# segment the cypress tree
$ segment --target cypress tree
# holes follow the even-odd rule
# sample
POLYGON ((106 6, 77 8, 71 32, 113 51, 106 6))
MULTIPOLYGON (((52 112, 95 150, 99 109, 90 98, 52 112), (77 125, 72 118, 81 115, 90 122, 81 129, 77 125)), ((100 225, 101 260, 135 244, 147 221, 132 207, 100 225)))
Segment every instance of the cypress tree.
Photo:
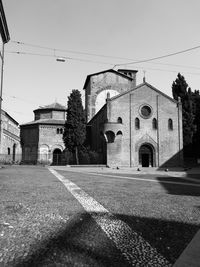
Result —
POLYGON ((76 160, 76 164, 79 164, 79 158, 78 153, 83 146, 86 136, 86 122, 84 110, 82 105, 81 94, 79 90, 75 89, 73 89, 68 99, 68 101, 67 116, 64 128, 63 139, 66 148, 75 155, 76 160))

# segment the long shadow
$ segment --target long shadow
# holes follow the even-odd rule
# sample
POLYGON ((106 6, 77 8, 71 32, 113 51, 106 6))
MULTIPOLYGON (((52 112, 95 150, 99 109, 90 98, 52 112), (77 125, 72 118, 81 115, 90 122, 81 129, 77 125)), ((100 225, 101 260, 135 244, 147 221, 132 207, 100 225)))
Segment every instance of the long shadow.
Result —
MULTIPOLYGON (((24 266, 90 266, 94 267, 97 266, 124 266, 122 267, 130 266, 123 257, 120 252, 106 235, 95 222, 90 215, 86 213, 82 213, 74 216, 67 222, 65 228, 61 231, 47 238, 43 242, 38 241, 37 248, 31 251, 27 257, 22 259, 16 258, 14 262, 10 262, 11 266, 21 267, 24 266)), ((152 218, 146 218, 135 216, 130 216, 122 214, 115 214, 115 217, 121 220, 130 226, 132 230, 138 234, 170 262, 169 267, 173 264, 191 240, 200 227, 199 225, 185 224, 187 223, 172 221, 160 220, 152 218)), ((145 266, 140 260, 136 258, 137 266, 145 266)), ((103 217, 106 215, 99 212, 98 216, 103 217)), ((139 248, 142 252, 143 247, 141 243, 139 248)))
POLYGON ((171 177, 156 177, 156 178, 168 194, 177 195, 196 196, 200 196, 200 183, 198 182, 194 182, 192 179, 191 181, 182 179, 183 178, 171 177), (182 184, 176 184, 176 182, 180 183, 182 184), (189 185, 190 184, 192 185, 189 185))
POLYGON ((74 216, 66 223, 66 227, 55 235, 49 237, 42 242, 38 242, 37 247, 32 254, 28 255, 25 259, 19 260, 12 266, 21 267, 29 266, 33 267, 44 266, 89 266, 93 267, 98 266, 123 266, 125 267, 129 265, 117 249, 113 245, 112 243, 106 236, 88 213, 82 213, 74 216))

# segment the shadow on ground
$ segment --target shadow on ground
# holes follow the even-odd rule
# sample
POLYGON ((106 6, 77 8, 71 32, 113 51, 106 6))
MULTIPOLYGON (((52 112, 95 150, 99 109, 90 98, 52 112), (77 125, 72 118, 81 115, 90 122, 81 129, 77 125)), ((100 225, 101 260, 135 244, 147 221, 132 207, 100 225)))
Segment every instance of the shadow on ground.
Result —
MULTIPOLYGON (((50 236, 45 240, 37 242, 37 247, 33 250, 27 256, 22 259, 16 257, 14 262, 9 262, 8 265, 19 267, 26 266, 100 266, 121 266, 125 267, 129 265, 114 244, 99 227, 89 214, 85 213, 81 213, 74 216, 68 221, 62 231, 51 236, 50 236)), ((199 230, 199 225, 193 225, 180 222, 160 220, 151 218, 147 218, 132 216, 121 214, 115 214, 114 216, 129 225, 133 231, 137 232, 140 235, 163 256, 169 261, 171 266, 179 256, 198 230, 199 230)), ((98 213, 99 216, 105 216, 105 214, 98 213)), ((140 250, 142 250, 142 246, 141 244, 140 250)), ((141 264, 140 266, 145 266, 141 264)))
MULTIPOLYGON (((200 196, 200 182, 195 182, 192 180, 185 180, 181 178, 171 177, 156 177, 156 178, 168 194, 177 195, 196 196, 200 196), (180 183, 182 184, 175 184, 176 182, 180 183), (192 185, 189 185, 190 184, 192 185)), ((187 178, 191 177, 188 174, 187 178)), ((193 175, 191 178, 194 177, 193 175)))

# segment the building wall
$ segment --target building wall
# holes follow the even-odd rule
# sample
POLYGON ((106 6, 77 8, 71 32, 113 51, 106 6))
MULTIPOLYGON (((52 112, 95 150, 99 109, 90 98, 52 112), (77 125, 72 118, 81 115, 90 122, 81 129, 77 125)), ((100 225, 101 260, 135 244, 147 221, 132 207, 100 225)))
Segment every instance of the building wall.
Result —
POLYGON ((38 125, 36 124, 37 125, 21 126, 21 131, 20 136, 21 134, 22 153, 22 162, 27 163, 36 163, 37 159, 38 143, 39 132, 38 131, 38 125))
POLYGON ((53 154, 56 150, 56 149, 62 152, 63 152, 64 148, 65 148, 64 143, 62 138, 63 138, 64 125, 40 125, 39 128, 39 133, 38 152, 39 154, 38 161, 48 160, 50 164, 53 160, 53 154))
POLYGON ((35 111, 34 110, 35 116, 35 120, 44 119, 52 119, 61 120, 65 120, 66 116, 66 111, 49 110, 43 109, 45 110, 40 109, 35 111))
POLYGON ((35 163, 43 161, 46 163, 48 162, 51 163, 53 158, 53 153, 55 149, 60 149, 62 152, 64 149, 64 144, 62 139, 63 133, 64 125, 45 125, 31 124, 33 125, 26 126, 22 126, 21 129, 22 153, 23 155, 22 161, 26 163, 26 162, 35 163))
POLYGON ((49 149, 51 150, 59 147, 63 150, 64 149, 64 145, 62 137, 63 137, 63 135, 64 125, 40 125, 39 128, 39 144, 38 142, 39 147, 42 145, 48 145, 49 149))
MULTIPOLYGON (((3 76, 4 56, 4 46, 10 39, 9 33, 7 25, 6 17, 5 15, 2 1, 0 0, 0 56, 1 54, 0 59, 0 153, 5 153, 5 149, 8 147, 5 148, 5 143, 9 145, 12 145, 12 141, 13 141, 13 143, 16 138, 11 132, 12 137, 8 138, 8 136, 4 132, 2 123, 3 121, 4 112, 2 109, 2 103, 3 83, 3 76)), ((6 133, 9 134, 9 132, 6 133)))
MULTIPOLYGON (((87 88, 85 88, 85 104, 87 117, 87 121, 90 121, 96 113, 96 103, 97 95, 103 91, 106 90, 114 90, 119 93, 121 93, 131 89, 135 87, 135 79, 133 83, 130 78, 129 79, 120 75, 121 74, 113 73, 108 71, 108 72, 103 73, 91 76, 87 86, 87 88)), ((102 107, 104 104, 106 103, 102 103, 102 107)))
POLYGON ((101 158, 102 162, 99 163, 106 163, 107 152, 106 149, 106 143, 105 139, 103 135, 104 129, 104 125, 107 120, 107 106, 105 105, 93 118, 90 122, 87 127, 87 139, 90 145, 91 150, 93 150, 101 154, 101 158))
POLYGON ((51 164, 58 153, 59 157, 56 158, 59 159, 60 164, 61 154, 64 149, 64 143, 62 138, 63 136, 65 119, 66 117, 66 108, 57 103, 55 103, 45 107, 34 110, 35 118, 35 122, 25 124, 21 126, 21 138, 23 145, 23 161, 31 163, 40 163, 51 164))
MULTIPOLYGON (((107 114, 108 122, 104 124, 104 134, 111 140, 107 140, 107 164, 113 166, 139 166, 141 162, 139 160, 139 152, 141 145, 148 144, 152 147, 154 160, 152 164, 154 166, 164 166, 179 165, 182 161, 182 150, 183 146, 182 139, 182 115, 181 105, 170 99, 157 90, 152 89, 150 85, 145 84, 132 91, 129 93, 123 94, 119 97, 115 97, 107 102, 107 114), (151 116, 145 119, 141 114, 141 107, 144 105, 151 107, 151 116), (153 118, 157 119, 158 128, 154 130, 152 123, 153 118), (171 119, 173 123, 173 130, 168 130, 168 120, 171 119), (140 122, 140 128, 136 130, 135 123, 135 119, 138 118, 140 122), (114 132, 114 138, 112 141, 113 135, 114 132)), ((98 117, 94 123, 98 123, 98 117)), ((93 125, 93 129, 98 126, 93 125)))
POLYGON ((1 116, 2 120, 1 137, 1 144, 0 151, 1 157, 0 155, 0 160, 5 162, 10 161, 8 162, 15 161, 19 161, 21 156, 20 134, 20 130, 17 122, 14 121, 6 112, 2 111, 2 115, 1 116))

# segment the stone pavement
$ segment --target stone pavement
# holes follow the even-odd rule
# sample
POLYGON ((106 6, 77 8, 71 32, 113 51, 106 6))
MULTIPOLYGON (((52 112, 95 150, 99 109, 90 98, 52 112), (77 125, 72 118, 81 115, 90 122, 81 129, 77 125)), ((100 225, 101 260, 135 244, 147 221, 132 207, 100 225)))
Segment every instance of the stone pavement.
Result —
MULTIPOLYGON (((61 170, 84 173, 85 172, 90 173, 94 173, 117 174, 133 174, 149 175, 147 174, 154 175, 161 175, 171 177, 184 177, 195 181, 200 182, 200 167, 191 168, 187 169, 179 168, 170 168, 166 169, 150 168, 141 168, 139 171, 138 168, 128 168, 123 167, 117 168, 110 168, 103 166, 93 166, 89 165, 87 166, 54 166, 53 168, 57 170, 61 170), (195 176, 195 178, 191 178, 190 176, 195 176)), ((200 229, 196 234, 173 266, 176 267, 200 267, 200 229)))
POLYGON ((78 172, 93 172, 100 173, 125 174, 134 174, 149 175, 147 174, 154 175, 159 175, 175 177, 187 177, 194 174, 196 175, 195 179, 198 179, 197 173, 198 175, 199 173, 199 181, 200 179, 200 167, 190 168, 186 169, 179 167, 181 168, 174 168, 162 169, 154 167, 150 168, 141 168, 133 167, 132 168, 128 167, 109 167, 98 165, 70 165, 65 166, 54 166, 52 167, 58 170, 66 170, 78 172))

